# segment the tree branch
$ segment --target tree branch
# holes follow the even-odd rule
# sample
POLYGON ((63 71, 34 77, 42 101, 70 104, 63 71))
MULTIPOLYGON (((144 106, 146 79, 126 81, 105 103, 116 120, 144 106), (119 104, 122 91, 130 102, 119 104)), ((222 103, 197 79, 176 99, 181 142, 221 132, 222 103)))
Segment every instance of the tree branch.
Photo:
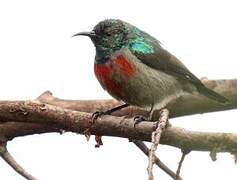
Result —
POLYGON ((169 111, 166 109, 162 109, 160 112, 160 119, 159 117, 157 128, 152 132, 151 139, 152 144, 149 153, 149 161, 147 169, 148 173, 148 178, 149 180, 153 180, 153 174, 152 169, 153 171, 153 165, 155 162, 155 152, 160 142, 161 135, 167 124, 169 116, 169 111))
MULTIPOLYGON (((16 137, 40 133, 56 132, 69 131, 83 134, 90 126, 91 113, 97 110, 105 110, 121 104, 114 100, 64 100, 53 97, 51 93, 48 91, 39 96, 35 101, 0 101, 0 137, 6 138, 6 142, 16 137)), ((162 133, 160 143, 180 148, 182 150, 210 151, 210 154, 215 154, 219 152, 229 152, 236 155, 237 149, 237 134, 231 133, 215 133, 191 131, 178 127, 170 126, 162 133)), ((216 91, 229 99, 231 103, 227 104, 220 104, 200 95, 188 95, 181 98, 169 107, 171 118, 193 114, 227 110, 237 108, 237 80, 219 80, 215 81, 205 81, 204 84, 208 87, 216 91)), ((144 110, 134 107, 128 107, 113 114, 113 116, 104 116, 91 127, 91 134, 102 136, 112 136, 121 137, 143 141, 151 141, 151 135, 154 130, 155 122, 142 122, 137 125, 135 130, 132 116, 139 114, 143 116, 146 112, 144 110)), ((16 163, 7 151, 2 149, 1 155, 13 168, 24 176, 33 179, 35 179, 22 169, 19 165, 15 167, 16 163)), ((155 114, 155 119, 159 119, 159 114, 155 114)), ((155 156, 155 161, 157 160, 155 156)))
POLYGON ((176 180, 178 180, 179 176, 180 176, 180 172, 184 161, 185 157, 189 152, 189 151, 182 150, 182 155, 180 160, 178 166, 176 173, 176 180))
POLYGON ((5 161, 6 162, 17 172, 22 176, 26 178, 28 180, 36 180, 36 178, 34 177, 22 168, 15 160, 8 151, 6 146, 8 145, 4 142, 1 142, 0 145, 0 155, 5 161))
MULTIPOLYGON (((171 108, 167 108, 170 110, 170 118, 203 113, 221 111, 233 109, 237 109, 237 79, 230 80, 206 80, 202 82, 209 88, 215 91, 224 96, 230 100, 230 104, 221 104, 209 99, 204 96, 200 95, 188 95, 184 96, 178 100, 173 104, 171 108)), ((65 100, 53 97, 51 92, 47 91, 37 98, 37 100, 43 103, 54 105, 69 109, 86 112, 94 112, 97 110, 106 110, 122 104, 122 103, 115 100, 65 100)), ((140 114, 146 115, 146 111, 145 111, 132 106, 113 113, 114 116, 130 116, 130 117, 135 115, 140 114)))
MULTIPOLYGON (((70 131, 82 134, 87 129, 90 127, 91 113, 75 111, 37 102, 33 102, 27 101, 25 102, 19 101, 14 102, 0 103, 0 122, 19 122, 30 123, 39 124, 43 124, 44 128, 39 126, 36 131, 40 132, 48 130, 48 132, 57 132, 61 129, 66 131, 70 131), (54 127, 54 129, 45 129, 49 126, 54 127)), ((170 126, 163 132, 160 143, 163 144, 169 145, 183 149, 187 149, 201 151, 210 151, 214 150, 217 152, 237 152, 237 134, 231 133, 215 133, 191 131, 178 127, 170 126)), ((134 127, 134 122, 133 118, 119 117, 112 116, 106 115, 108 116, 103 116, 98 120, 95 123, 91 128, 91 133, 97 135, 122 137, 132 139, 136 139, 144 141, 151 141, 151 134, 154 130, 155 124, 154 122, 142 122, 137 125, 135 130, 134 127)), ((22 132, 19 128, 17 133, 5 131, 8 132, 8 137, 13 138, 11 135, 18 136, 34 133, 27 128, 22 132)))
MULTIPOLYGON (((176 174, 168 167, 156 156, 154 156, 154 163, 170 176, 172 178, 176 180, 182 180, 182 178, 178 175, 177 177, 177 174, 176 174)), ((149 150, 145 144, 141 141, 137 140, 133 140, 133 142, 145 155, 149 157, 149 150)))

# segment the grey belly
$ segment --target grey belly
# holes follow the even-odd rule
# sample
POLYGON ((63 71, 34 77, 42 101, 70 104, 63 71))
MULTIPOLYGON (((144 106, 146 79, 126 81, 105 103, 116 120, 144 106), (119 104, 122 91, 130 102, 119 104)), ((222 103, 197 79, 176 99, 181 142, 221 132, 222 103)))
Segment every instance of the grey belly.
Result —
POLYGON ((123 93, 120 99, 129 104, 138 106, 143 107, 149 107, 153 105, 158 109, 162 108, 168 104, 171 101, 181 96, 184 92, 180 83, 176 78, 172 76, 157 70, 155 70, 139 62, 136 65, 136 74, 131 79, 127 80, 123 79, 122 77, 116 76, 116 80, 122 88, 123 93))

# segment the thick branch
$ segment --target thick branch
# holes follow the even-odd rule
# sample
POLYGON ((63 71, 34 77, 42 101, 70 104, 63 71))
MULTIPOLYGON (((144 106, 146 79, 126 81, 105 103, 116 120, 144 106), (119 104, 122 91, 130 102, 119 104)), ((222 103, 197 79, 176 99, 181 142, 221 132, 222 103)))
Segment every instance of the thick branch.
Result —
POLYGON ((32 123, 7 122, 3 122, 5 123, 0 123, 0 135, 4 137, 5 139, 10 140, 16 137, 21 136, 36 134, 46 133, 53 132, 57 132, 61 133, 61 130, 57 128, 48 126, 48 125, 32 123))
MULTIPOLYGON (((83 133, 90 125, 91 114, 83 112, 69 110, 54 106, 40 103, 27 101, 27 102, 0 103, 0 121, 4 122, 6 121, 32 123, 42 124, 54 127, 56 129, 48 129, 48 132, 54 132, 58 129, 80 133, 83 133)), ((214 149, 218 152, 237 152, 237 134, 225 133, 218 133, 198 132, 186 130, 182 128, 169 126, 163 133, 161 139, 161 144, 169 145, 184 149, 202 151, 211 151, 214 149)), ((151 134, 154 130, 155 123, 151 122, 142 122, 137 125, 135 130, 133 118, 118 117, 110 116, 103 116, 101 119, 97 120, 95 124, 92 126, 91 133, 101 135, 122 137, 132 139, 136 139, 144 141, 151 141, 151 134)), ((20 136, 21 134, 17 133, 17 134, 12 133, 12 135, 20 136)))
MULTIPOLYGON (((114 100, 93 100, 89 101, 71 100, 64 100, 53 97, 50 92, 44 92, 35 102, 25 101, 0 101, 0 137, 8 141, 15 137, 39 133, 70 131, 83 134, 90 127, 91 113, 97 110, 107 110, 121 103, 114 100)), ((211 151, 210 155, 219 152, 229 152, 236 155, 237 149, 237 134, 225 133, 215 133, 188 131, 182 128, 169 126, 163 133, 160 142, 163 144, 174 146, 186 151, 196 150, 201 151, 211 151)), ((218 92, 229 99, 231 103, 223 105, 215 102, 205 97, 201 96, 188 95, 177 101, 169 108, 171 117, 175 117, 193 114, 232 109, 237 108, 237 80, 220 80, 216 81, 208 81, 204 82, 208 87, 218 92)), ((143 114, 147 112, 134 107, 130 107, 112 114, 115 116, 104 116, 93 125, 91 129, 91 133, 97 135, 115 136, 146 141, 151 141, 151 134, 154 130, 154 122, 143 122, 137 125, 135 130, 133 119, 129 117, 139 114, 143 114)), ((18 172, 29 179, 35 179, 20 167, 6 150, 5 146, 1 146, 1 156, 18 172)), ((168 169, 161 163, 156 162, 168 172, 170 171, 170 175, 174 177, 174 173, 168 169)), ((177 171, 179 175, 181 164, 177 171)))
MULTIPOLYGON (((187 95, 178 100, 170 109, 169 107, 170 113, 170 118, 188 115, 210 112, 228 110, 237 108, 237 78, 232 80, 209 80, 202 81, 206 86, 221 94, 230 100, 230 104, 221 104, 200 95, 187 95)), ((115 100, 66 100, 60 99, 53 97, 51 93, 47 91, 38 98, 39 101, 45 103, 57 106, 64 108, 86 112, 93 112, 97 110, 106 110, 117 106, 122 103, 115 100)), ((121 116, 128 115, 133 116, 139 114, 145 114, 145 111, 142 110, 135 107, 131 107, 118 111, 112 115, 121 116)))

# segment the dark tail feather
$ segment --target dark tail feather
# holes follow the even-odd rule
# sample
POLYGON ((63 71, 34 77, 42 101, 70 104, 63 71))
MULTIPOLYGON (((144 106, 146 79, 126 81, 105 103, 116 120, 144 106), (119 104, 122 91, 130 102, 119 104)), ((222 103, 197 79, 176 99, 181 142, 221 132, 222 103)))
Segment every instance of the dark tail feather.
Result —
POLYGON ((204 86, 199 86, 198 89, 199 92, 209 98, 221 103, 228 103, 229 101, 228 99, 221 95, 217 93, 212 90, 207 88, 203 85, 204 86))

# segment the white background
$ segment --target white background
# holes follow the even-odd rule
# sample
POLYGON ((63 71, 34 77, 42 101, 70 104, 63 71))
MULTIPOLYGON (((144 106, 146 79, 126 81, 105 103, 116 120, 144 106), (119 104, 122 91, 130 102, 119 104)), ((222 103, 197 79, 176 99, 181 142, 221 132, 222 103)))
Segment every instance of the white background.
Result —
MULTIPOLYGON (((166 0, 128 1, 121 0, 117 1, 105 0, 91 1, 93 0, 75 1, 43 0, 39 1, 29 0, 12 0, 6 1, 0 0, 0 80, 1 84, 0 93, 0 99, 14 100, 19 99, 33 99, 46 90, 51 90, 58 97, 68 99, 98 99, 110 97, 100 86, 93 74, 93 61, 95 53, 94 47, 88 38, 84 37, 71 38, 73 34, 86 30, 91 30, 97 22, 106 18, 118 18, 131 23, 148 32, 160 40, 167 49, 181 59, 190 70, 199 77, 205 76, 211 79, 232 78, 237 78, 237 56, 236 51, 237 33, 237 5, 234 0, 208 1, 181 0, 177 1, 166 0)), ((83 136, 70 133, 66 133, 62 135, 54 134, 37 135, 13 139, 8 146, 9 150, 21 165, 40 180, 50 180, 54 179, 63 180, 85 179, 86 180, 99 179, 110 180, 131 179, 142 180, 147 179, 147 158, 131 143, 127 139, 103 137, 104 146, 95 150, 93 138, 88 144, 83 136)), ((232 180, 237 179, 237 169, 232 156, 227 153, 219 154, 217 162, 212 162, 207 152, 193 152, 186 157, 181 174, 185 180, 212 179, 220 180, 225 179, 232 180)), ((173 124, 195 130, 207 131, 236 132, 237 128, 236 117, 237 110, 172 119, 173 124)), ((157 154, 174 171, 181 155, 178 149, 160 145, 157 154)), ((0 180, 19 180, 23 179, 8 166, 4 161, 0 159, 0 180)), ((171 179, 159 169, 155 168, 154 172, 157 179, 167 180, 171 179)))

